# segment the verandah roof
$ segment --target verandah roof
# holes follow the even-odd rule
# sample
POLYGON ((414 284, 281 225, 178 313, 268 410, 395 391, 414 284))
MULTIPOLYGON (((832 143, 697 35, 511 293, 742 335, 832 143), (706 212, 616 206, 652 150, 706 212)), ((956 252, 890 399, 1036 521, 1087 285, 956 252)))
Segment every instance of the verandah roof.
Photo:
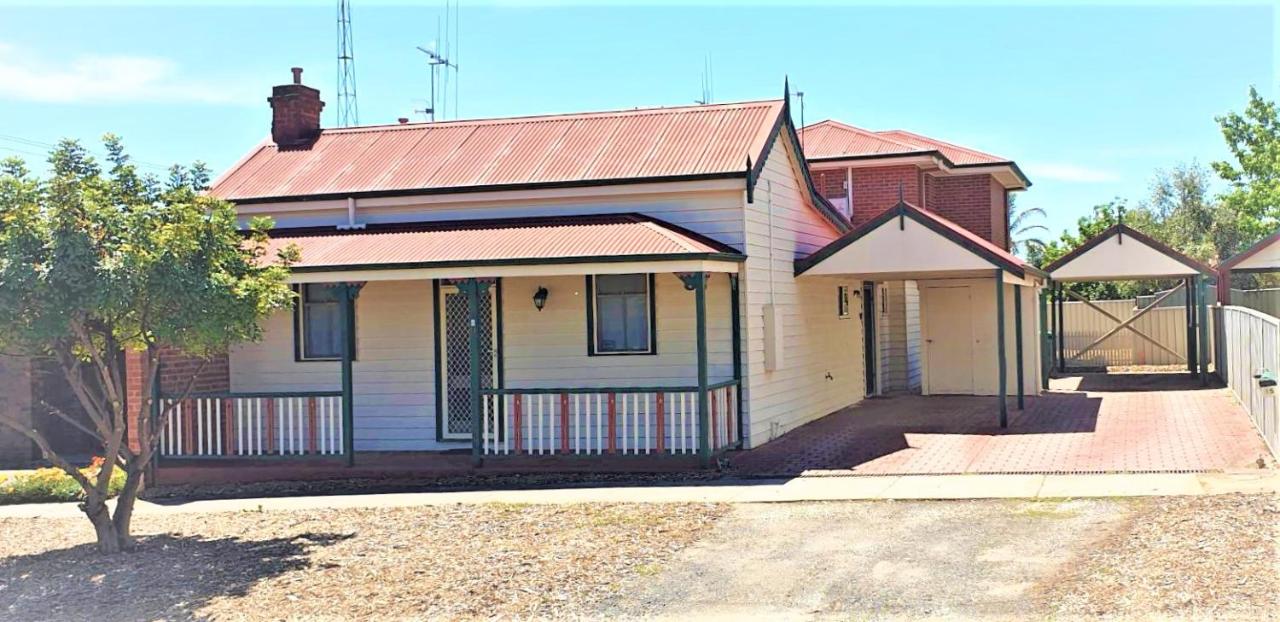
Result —
POLYGON ((298 247, 301 257, 291 268, 296 273, 467 269, 457 276, 499 275, 500 267, 614 263, 631 265, 648 262, 684 262, 692 270, 733 271, 744 256, 733 248, 671 224, 639 214, 616 214, 563 217, 476 220, 379 225, 369 225, 366 229, 338 230, 331 227, 271 231, 268 258, 291 245, 298 247))

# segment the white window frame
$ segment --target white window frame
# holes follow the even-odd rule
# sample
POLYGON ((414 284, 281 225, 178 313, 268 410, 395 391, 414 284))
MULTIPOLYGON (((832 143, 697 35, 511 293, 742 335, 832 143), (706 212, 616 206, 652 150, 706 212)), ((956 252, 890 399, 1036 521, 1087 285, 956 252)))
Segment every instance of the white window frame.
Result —
POLYGON ((591 308, 592 319, 589 338, 592 342, 591 356, 612 356, 651 355, 656 354, 656 305, 654 300, 655 276, 649 273, 590 275, 592 283, 590 304, 591 308), (645 289, 645 304, 647 344, 645 349, 625 350, 602 350, 600 344, 600 322, 601 318, 598 308, 599 287, 598 276, 629 276, 638 275, 642 276, 645 289))

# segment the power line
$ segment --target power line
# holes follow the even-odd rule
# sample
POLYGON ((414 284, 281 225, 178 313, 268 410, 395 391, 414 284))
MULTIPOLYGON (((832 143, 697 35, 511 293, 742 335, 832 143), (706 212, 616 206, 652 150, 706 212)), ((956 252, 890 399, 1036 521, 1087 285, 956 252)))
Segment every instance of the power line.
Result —
MULTIPOLYGON (((48 156, 48 151, 58 148, 56 144, 10 135, 0 134, 0 142, 4 142, 41 149, 43 152, 30 151, 4 145, 0 145, 0 148, 13 152, 43 157, 48 156)), ((139 168, 150 169, 161 171, 168 171, 170 167, 160 164, 130 158, 129 162, 139 168)))

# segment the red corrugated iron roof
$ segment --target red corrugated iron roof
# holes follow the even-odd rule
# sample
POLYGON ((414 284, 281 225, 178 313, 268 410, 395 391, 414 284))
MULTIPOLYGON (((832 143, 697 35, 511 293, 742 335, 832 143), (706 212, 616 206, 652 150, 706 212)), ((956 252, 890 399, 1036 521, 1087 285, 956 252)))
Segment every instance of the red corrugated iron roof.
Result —
POLYGON ((1008 159, 954 144, 938 140, 903 130, 888 130, 876 132, 879 135, 910 144, 922 149, 938 150, 956 165, 1000 164, 1009 162, 1008 159))
POLYGON ((213 184, 212 195, 235 201, 423 190, 497 188, 528 185, 600 182, 745 174, 746 161, 761 154, 784 108, 783 99, 752 102, 556 115, 325 129, 309 149, 280 149, 268 139, 213 184))
POLYGON ((802 133, 806 157, 816 159, 921 153, 938 152, 955 165, 1008 164, 1010 160, 902 130, 872 131, 831 120, 825 120, 805 127, 802 133))
POLYGON ((367 269, 412 266, 482 265, 500 263, 543 263, 608 258, 616 262, 619 258, 650 259, 654 260, 701 257, 739 259, 743 256, 731 247, 659 220, 636 214, 603 215, 371 225, 367 229, 337 231, 332 228, 282 229, 271 232, 266 257, 275 257, 278 251, 295 244, 302 257, 293 267, 294 271, 345 268, 367 269))

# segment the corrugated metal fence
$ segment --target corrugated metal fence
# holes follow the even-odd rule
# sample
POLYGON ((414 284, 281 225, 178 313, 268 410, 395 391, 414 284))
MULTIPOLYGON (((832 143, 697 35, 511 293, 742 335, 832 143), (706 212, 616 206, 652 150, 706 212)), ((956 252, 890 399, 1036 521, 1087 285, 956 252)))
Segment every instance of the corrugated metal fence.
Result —
POLYGON ((1263 370, 1280 371, 1280 322, 1277 318, 1255 310, 1238 306, 1226 306, 1218 310, 1223 326, 1221 333, 1224 347, 1218 354, 1225 359, 1225 370, 1219 369, 1220 376, 1224 370, 1228 386, 1247 411, 1274 455, 1280 446, 1280 415, 1277 411, 1277 396, 1260 387, 1255 376, 1263 370))
MULTIPOLYGON (((1130 326, 1151 337, 1171 350, 1167 351, 1126 329, 1112 335, 1081 357, 1076 357, 1080 351, 1115 327, 1118 323, 1079 301, 1064 302, 1063 318, 1064 346, 1069 368, 1083 368, 1138 365, 1181 365, 1186 363, 1186 314, 1183 306, 1169 306, 1167 301, 1158 308, 1148 312, 1130 326)), ((1093 304, 1123 322, 1141 312, 1134 299, 1120 300, 1092 301, 1093 304)))

